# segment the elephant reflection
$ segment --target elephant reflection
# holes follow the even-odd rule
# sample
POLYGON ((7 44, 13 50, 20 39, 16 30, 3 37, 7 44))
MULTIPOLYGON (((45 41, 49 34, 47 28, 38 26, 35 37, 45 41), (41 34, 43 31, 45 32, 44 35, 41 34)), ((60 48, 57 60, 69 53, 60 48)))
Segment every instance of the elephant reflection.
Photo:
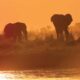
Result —
POLYGON ((53 24, 54 24, 57 35, 57 39, 62 40, 64 40, 64 37, 67 41, 69 37, 68 25, 69 26, 73 20, 71 14, 61 15, 63 14, 56 14, 51 17, 51 22, 53 22, 53 24))
POLYGON ((27 34, 26 25, 25 24, 20 22, 15 22, 17 23, 9 23, 5 26, 4 31, 4 33, 5 37, 10 38, 14 40, 22 40, 22 38, 28 39, 27 38, 27 34))

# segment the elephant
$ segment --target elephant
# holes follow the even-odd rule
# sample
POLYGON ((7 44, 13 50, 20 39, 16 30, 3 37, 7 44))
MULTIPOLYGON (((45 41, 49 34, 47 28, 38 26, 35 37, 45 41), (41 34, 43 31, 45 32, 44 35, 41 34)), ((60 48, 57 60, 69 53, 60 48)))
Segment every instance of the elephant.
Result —
POLYGON ((15 22, 17 23, 9 23, 5 26, 4 31, 4 35, 6 38, 10 38, 14 40, 22 40, 23 37, 26 41, 27 37, 27 28, 25 23, 19 22, 15 22))
POLYGON ((60 40, 69 40, 69 34, 68 27, 71 23, 73 20, 71 14, 65 14, 67 15, 59 14, 53 14, 55 15, 51 16, 51 22, 54 24, 57 35, 57 39, 60 40))

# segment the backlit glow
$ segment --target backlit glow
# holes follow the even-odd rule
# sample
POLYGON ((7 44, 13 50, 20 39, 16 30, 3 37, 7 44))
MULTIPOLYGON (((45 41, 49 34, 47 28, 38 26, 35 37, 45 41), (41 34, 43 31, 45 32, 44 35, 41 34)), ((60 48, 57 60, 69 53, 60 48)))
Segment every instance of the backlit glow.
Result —
POLYGON ((10 22, 12 22, 21 21, 26 23, 28 27, 28 29, 35 29, 37 31, 36 29, 40 29, 38 28, 43 27, 49 26, 47 25, 53 26, 51 22, 50 23, 50 18, 53 14, 58 13, 64 14, 67 13, 73 14, 72 15, 74 19, 73 23, 74 21, 74 23, 79 22, 80 22, 80 0, 0 0, 0 31, 2 31, 5 25, 6 24, 10 22))
POLYGON ((48 78, 48 77, 34 76, 22 74, 19 74, 11 72, 12 73, 8 72, 0 72, 0 80, 80 80, 80 78, 76 77, 61 77, 55 78, 57 77, 52 77, 48 78))

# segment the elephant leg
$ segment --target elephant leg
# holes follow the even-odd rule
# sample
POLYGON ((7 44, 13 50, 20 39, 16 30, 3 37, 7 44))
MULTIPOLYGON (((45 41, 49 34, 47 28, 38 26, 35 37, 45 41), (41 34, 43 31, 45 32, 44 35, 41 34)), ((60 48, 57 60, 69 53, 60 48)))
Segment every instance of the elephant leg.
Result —
POLYGON ((60 27, 60 29, 56 29, 57 37, 57 38, 59 41, 63 41, 64 39, 63 31, 60 27))
POLYGON ((66 40, 67 42, 69 39, 69 32, 66 28, 64 31, 66 40))
POLYGON ((55 27, 56 32, 57 36, 57 40, 59 40, 60 34, 57 28, 55 27))
POLYGON ((23 33, 19 32, 17 34, 18 41, 22 41, 22 34, 23 33))
POLYGON ((56 35, 57 33, 57 38, 59 41, 60 35, 57 31, 56 35))
POLYGON ((27 40, 28 36, 27 35, 27 31, 25 30, 23 31, 22 32, 25 40, 27 40))
POLYGON ((17 36, 18 35, 14 34, 12 36, 14 42, 16 42, 17 38, 17 36))
POLYGON ((64 37, 63 32, 57 32, 57 40, 62 41, 64 40, 64 37))
POLYGON ((63 32, 62 30, 60 33, 60 41, 64 41, 64 37, 63 32))

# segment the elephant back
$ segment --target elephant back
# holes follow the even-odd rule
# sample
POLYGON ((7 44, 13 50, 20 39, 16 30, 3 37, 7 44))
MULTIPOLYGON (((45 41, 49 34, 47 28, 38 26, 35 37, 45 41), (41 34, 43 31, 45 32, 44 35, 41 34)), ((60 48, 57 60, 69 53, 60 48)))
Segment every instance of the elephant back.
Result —
POLYGON ((17 32, 26 30, 26 26, 25 23, 17 22, 14 24, 16 27, 17 32))

